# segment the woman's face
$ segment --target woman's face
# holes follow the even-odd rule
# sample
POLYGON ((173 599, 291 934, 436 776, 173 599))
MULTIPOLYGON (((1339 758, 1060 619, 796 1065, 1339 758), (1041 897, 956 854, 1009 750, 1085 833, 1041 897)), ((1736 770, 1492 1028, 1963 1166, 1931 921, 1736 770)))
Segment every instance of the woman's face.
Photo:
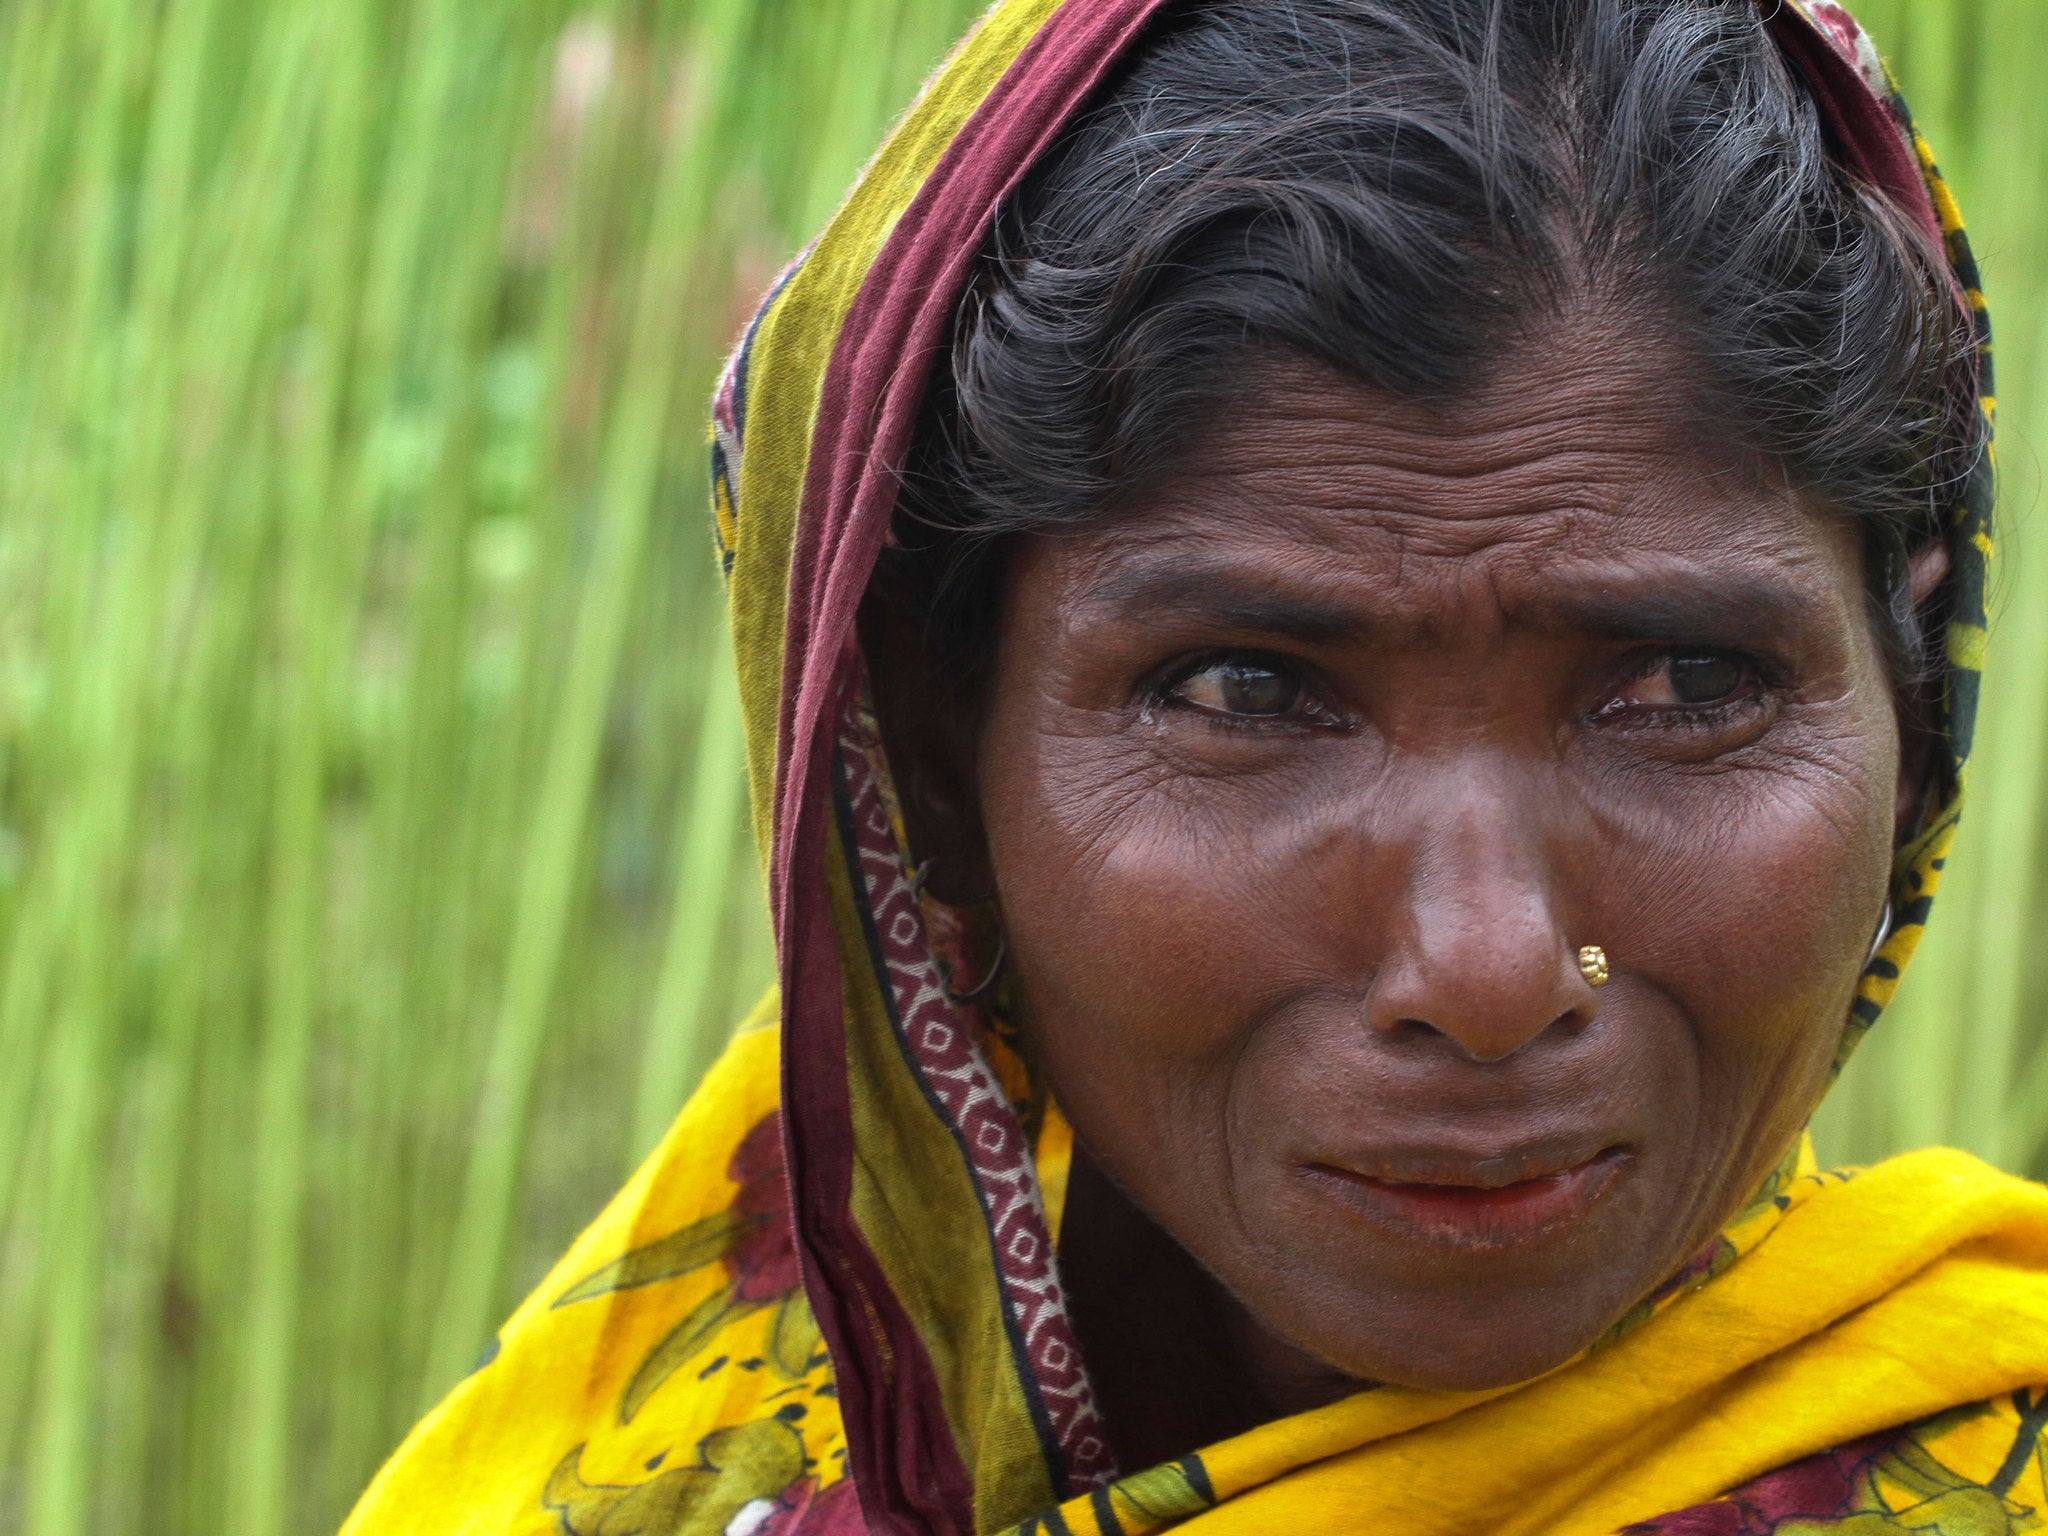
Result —
POLYGON ((975 771, 980 821, 1029 1035, 1083 1145, 1113 1180, 1281 1340, 1350 1375, 1439 1388, 1481 1388, 1531 1377, 1569 1358, 1702 1248, 1783 1155, 1821 1091, 1885 898, 1899 792, 1899 726, 1865 601, 1856 532, 1718 452, 1638 342, 1597 337, 1533 348, 1477 397, 1439 411, 1402 403, 1307 364, 1272 367, 1250 405, 1204 439, 1174 478, 1086 533, 1030 540, 1014 555, 975 771), (1581 945, 1604 947, 1612 980, 1595 989, 1575 962, 1581 945))

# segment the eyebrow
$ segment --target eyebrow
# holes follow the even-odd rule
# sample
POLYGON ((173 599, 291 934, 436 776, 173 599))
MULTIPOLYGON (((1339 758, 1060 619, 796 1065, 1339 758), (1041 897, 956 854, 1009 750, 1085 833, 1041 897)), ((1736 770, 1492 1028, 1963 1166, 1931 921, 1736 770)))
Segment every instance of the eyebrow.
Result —
POLYGON ((1298 592, 1275 591, 1270 584, 1248 578, 1230 565, 1176 563, 1140 566, 1108 577, 1085 592, 1082 606, 1098 610, 1136 611, 1169 610, 1178 618, 1191 618, 1218 628, 1282 636, 1310 644, 1326 644, 1358 638, 1374 627, 1371 617, 1353 605, 1320 599, 1298 592))
POLYGON ((1562 628, 1582 629, 1610 639, 1633 640, 1695 639, 1729 642, 1782 640, 1811 630, 1815 621, 1815 599, 1788 581, 1747 572, 1716 572, 1711 581, 1692 580, 1682 585, 1647 584, 1640 588, 1561 592, 1546 596, 1533 606, 1540 621, 1562 628))
MULTIPOLYGON (((1647 581, 1641 585, 1548 592, 1517 605, 1525 619, 1542 628, 1588 632, 1610 640, 1776 643, 1809 631, 1816 620, 1813 596, 1787 580, 1744 571, 1719 571, 1707 579, 1647 581)), ((1354 603, 1279 589, 1228 564, 1175 562, 1144 565, 1109 575, 1081 597, 1084 608, 1128 614, 1160 611, 1220 629, 1277 636, 1317 645, 1359 640, 1386 623, 1354 603)))

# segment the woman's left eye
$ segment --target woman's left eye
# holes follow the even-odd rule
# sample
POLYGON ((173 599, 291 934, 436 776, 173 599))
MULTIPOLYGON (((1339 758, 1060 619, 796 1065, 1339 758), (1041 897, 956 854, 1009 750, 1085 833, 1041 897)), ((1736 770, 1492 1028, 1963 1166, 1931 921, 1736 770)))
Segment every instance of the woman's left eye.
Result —
POLYGON ((1212 660, 1187 673, 1165 692, 1168 699, 1212 714, 1239 719, 1271 720, 1300 713, 1308 693, 1300 676, 1280 664, 1247 657, 1228 657, 1212 660))
POLYGON ((1624 712, 1665 713, 1705 712, 1740 702, 1761 690, 1756 666, 1746 658, 1734 652, 1700 649, 1667 651, 1647 659, 1646 665, 1597 712, 1602 715, 1624 712))

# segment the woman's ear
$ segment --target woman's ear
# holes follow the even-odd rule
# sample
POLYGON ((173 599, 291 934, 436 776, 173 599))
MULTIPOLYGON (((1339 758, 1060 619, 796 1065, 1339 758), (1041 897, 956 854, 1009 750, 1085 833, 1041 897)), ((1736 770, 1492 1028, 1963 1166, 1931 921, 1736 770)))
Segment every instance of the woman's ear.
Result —
POLYGON ((985 902, 993 888, 979 812, 975 718, 972 704, 933 661, 921 619, 887 595, 872 592, 862 608, 859 629, 887 759, 916 863, 931 865, 926 887, 941 901, 964 906, 985 902))
MULTIPOLYGON (((1895 841, 1902 843, 1918 830, 1933 782, 1943 743, 1933 723, 1938 718, 1936 692, 1940 686, 1939 679, 1911 679, 1900 687, 1896 701, 1901 741, 1896 807, 1895 841)), ((1949 573, 1951 562, 1947 544, 1938 538, 1910 556, 1907 566, 1907 586, 1913 608, 1923 612, 1949 573)))
POLYGON ((1947 577, 1951 567, 1950 554, 1945 541, 1936 539, 1911 556, 1908 562, 1908 583, 1912 604, 1916 610, 1923 607, 1947 577))

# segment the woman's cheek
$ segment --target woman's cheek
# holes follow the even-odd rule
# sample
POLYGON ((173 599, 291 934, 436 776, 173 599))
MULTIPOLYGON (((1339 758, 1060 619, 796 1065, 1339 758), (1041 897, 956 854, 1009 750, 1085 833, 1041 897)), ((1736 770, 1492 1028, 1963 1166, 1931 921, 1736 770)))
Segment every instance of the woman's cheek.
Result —
POLYGON ((1105 1022, 1132 1029, 1157 1028, 1161 1050, 1193 1057, 1213 1048, 1225 1014, 1273 982, 1302 930, 1304 890, 1290 863, 1309 815, 1298 786, 1281 774, 1236 780, 1196 777, 1177 771, 1141 740, 1076 743, 1071 738, 999 812, 998 878, 1013 942, 1046 973, 1062 976, 1105 1022))
POLYGON ((1581 862, 1600 896, 1595 920, 1615 966, 1666 992, 1693 1022, 1709 1092, 1706 1113, 1729 1136, 1806 1116, 1835 1051, 1852 992, 1882 915, 1891 859, 1891 791, 1898 753, 1889 719, 1849 700, 1828 719, 1812 721, 1793 749, 1716 772, 1622 790, 1611 778, 1590 792, 1602 798, 1581 862))
POLYGON ((1232 1070, 1268 1002, 1276 975, 1296 967, 1289 953, 1302 928, 1299 910, 1271 866, 1292 812, 1272 796, 1247 798, 1213 782, 1191 781, 1161 770, 1153 753, 1063 735, 1043 753, 1033 774, 1012 777, 988 825, 1027 1031, 1064 1109, 1099 1158, 1133 1187, 1151 1186, 1161 1168, 1175 1169, 1175 1184, 1222 1198, 1229 1177, 1219 1136, 1231 1094, 1232 1070))

